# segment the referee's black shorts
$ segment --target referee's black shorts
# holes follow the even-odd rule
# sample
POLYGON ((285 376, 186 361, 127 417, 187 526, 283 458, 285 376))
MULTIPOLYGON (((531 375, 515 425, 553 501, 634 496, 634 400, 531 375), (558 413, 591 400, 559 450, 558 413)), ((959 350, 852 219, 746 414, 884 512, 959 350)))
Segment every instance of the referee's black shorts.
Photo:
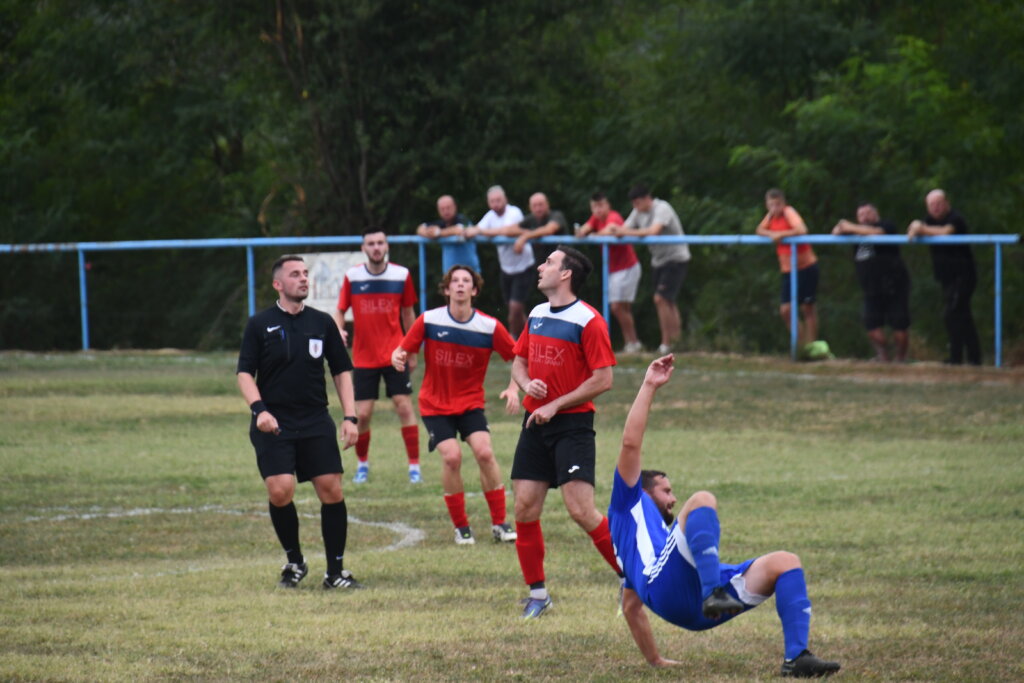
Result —
POLYGON ((256 428, 256 417, 252 418, 250 429, 250 440, 255 449, 257 462, 262 479, 282 474, 294 474, 299 482, 308 481, 317 476, 344 472, 334 424, 326 410, 322 419, 301 430, 282 429, 281 434, 262 432, 256 428))
POLYGON ((525 422, 531 414, 527 412, 524 418, 524 425, 516 449, 510 478, 548 482, 553 489, 570 481, 579 480, 595 485, 596 450, 593 412, 556 414, 550 422, 525 428, 525 422))

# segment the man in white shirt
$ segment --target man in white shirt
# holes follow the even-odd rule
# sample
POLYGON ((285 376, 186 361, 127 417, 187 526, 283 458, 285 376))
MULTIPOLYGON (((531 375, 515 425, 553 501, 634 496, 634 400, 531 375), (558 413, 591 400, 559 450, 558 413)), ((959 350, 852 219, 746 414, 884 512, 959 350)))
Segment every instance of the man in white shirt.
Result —
MULTIPOLYGON (((508 308, 508 330, 514 338, 518 337, 526 323, 526 299, 536 283, 535 261, 532 246, 527 242, 518 254, 512 244, 502 244, 497 246, 501 272, 500 284, 503 298, 508 308)), ((517 237, 523 233, 519 225, 525 218, 519 207, 509 205, 504 189, 497 184, 487 190, 487 199, 490 209, 476 225, 465 230, 465 238, 472 238, 479 234, 490 237, 500 236, 517 237)))

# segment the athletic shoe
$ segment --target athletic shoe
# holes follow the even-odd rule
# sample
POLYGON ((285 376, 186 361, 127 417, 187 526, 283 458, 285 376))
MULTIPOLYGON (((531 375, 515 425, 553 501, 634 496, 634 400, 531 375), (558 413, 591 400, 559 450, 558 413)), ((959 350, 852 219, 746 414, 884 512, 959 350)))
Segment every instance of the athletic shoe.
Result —
POLYGON ((738 614, 744 610, 744 604, 734 598, 726 591, 724 587, 719 587, 714 589, 710 595, 703 601, 702 608, 703 615, 709 619, 718 619, 725 616, 738 614))
POLYGON ((325 575, 323 582, 323 589, 346 589, 355 590, 365 588, 362 584, 357 581, 350 571, 346 570, 342 570, 339 574, 329 575, 325 575))
POLYGON ((417 484, 421 483, 421 472, 418 470, 413 470, 409 469, 409 484, 417 484))
POLYGON ((781 669, 781 676, 805 678, 828 676, 840 670, 840 664, 836 662, 824 661, 813 655, 810 651, 805 649, 799 656, 791 660, 784 660, 781 669))
POLYGON ((466 527, 455 528, 455 543, 458 545, 470 545, 475 544, 475 539, 470 527, 466 526, 466 527))
POLYGON ((357 471, 352 481, 356 484, 366 483, 368 479, 369 468, 368 465, 364 465, 360 464, 357 468, 357 471))
POLYGON ((522 617, 524 619, 535 619, 540 617, 546 613, 552 606, 552 602, 550 596, 541 599, 537 598, 525 598, 520 603, 525 605, 522 617))
POLYGON ((640 353, 644 350, 643 346, 641 342, 637 341, 638 342, 627 343, 624 345, 623 352, 627 354, 640 353))
POLYGON ((506 523, 492 525, 492 534, 495 542, 514 542, 517 538, 517 533, 512 526, 506 523))
POLYGON ((657 349, 657 353, 659 357, 666 355, 672 352, 671 346, 666 344, 660 344, 657 349))
POLYGON ((284 588, 296 588, 299 583, 308 573, 308 565, 305 562, 301 563, 286 563, 282 568, 281 577, 277 587, 284 588))

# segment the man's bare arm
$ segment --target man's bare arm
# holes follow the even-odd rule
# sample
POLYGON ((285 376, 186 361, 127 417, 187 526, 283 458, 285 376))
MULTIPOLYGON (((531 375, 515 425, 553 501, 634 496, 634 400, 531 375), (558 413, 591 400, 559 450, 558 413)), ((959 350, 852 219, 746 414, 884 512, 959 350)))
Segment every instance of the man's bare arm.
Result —
POLYGON ((623 590, 623 614, 636 644, 649 664, 656 667, 667 666, 679 664, 678 661, 666 659, 660 656, 653 634, 649 620, 643 608, 643 604, 636 592, 629 588, 623 590))

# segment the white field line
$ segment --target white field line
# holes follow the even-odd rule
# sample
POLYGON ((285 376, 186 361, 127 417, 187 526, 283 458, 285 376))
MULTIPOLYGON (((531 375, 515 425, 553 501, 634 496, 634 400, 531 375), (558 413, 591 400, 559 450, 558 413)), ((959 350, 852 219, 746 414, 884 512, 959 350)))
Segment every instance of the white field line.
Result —
MULTIPOLYGON (((190 515, 207 513, 253 517, 268 517, 267 512, 229 508, 219 505, 204 505, 196 507, 178 507, 166 508, 154 507, 122 509, 105 509, 94 506, 81 511, 68 507, 45 508, 40 511, 48 514, 25 517, 22 521, 26 523, 41 522, 88 521, 99 519, 116 519, 157 515, 190 515)), ((371 549, 373 551, 392 551, 415 546, 427 537, 424 531, 401 522, 384 522, 366 521, 350 515, 348 519, 350 523, 387 529, 398 536, 398 540, 387 546, 371 549)), ((319 519, 319 514, 304 513, 299 516, 310 519, 319 519)))

